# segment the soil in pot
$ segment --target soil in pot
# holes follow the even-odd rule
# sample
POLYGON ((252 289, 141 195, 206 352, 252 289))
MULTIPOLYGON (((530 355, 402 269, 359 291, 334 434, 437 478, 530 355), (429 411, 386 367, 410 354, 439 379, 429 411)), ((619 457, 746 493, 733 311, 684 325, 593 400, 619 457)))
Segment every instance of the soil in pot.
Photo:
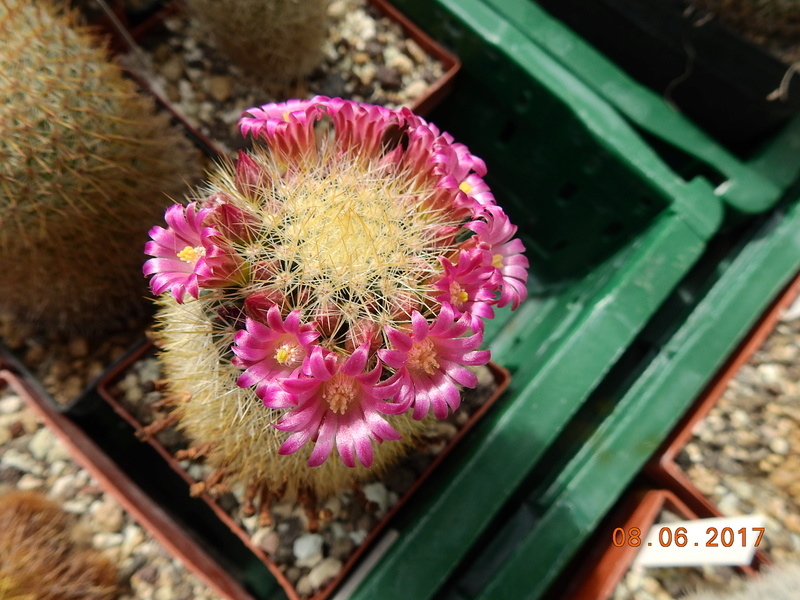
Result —
MULTIPOLYGON (((284 586, 288 585, 296 596, 322 598, 332 592, 337 582, 383 528, 390 517, 451 446, 500 393, 506 382, 500 369, 483 367, 477 369, 479 383, 477 389, 464 391, 460 409, 445 420, 432 422, 418 448, 381 478, 323 500, 313 506, 306 502, 279 500, 248 517, 243 489, 235 489, 207 498, 229 523, 272 568, 284 586)), ((162 396, 159 390, 160 367, 151 347, 143 347, 130 367, 101 382, 99 390, 121 414, 133 422, 139 431, 169 415, 169 409, 161 405, 162 396)), ((207 480, 213 471, 199 461, 187 457, 188 442, 177 429, 169 427, 153 434, 152 442, 168 458, 176 456, 183 459, 173 465, 181 469, 189 484, 207 480)))
POLYGON ((271 89, 265 82, 246 75, 217 49, 213 40, 181 4, 173 4, 157 19, 133 32, 143 52, 131 52, 123 57, 124 63, 158 93, 164 96, 189 123, 227 154, 235 152, 244 143, 237 129, 237 121, 245 109, 270 102, 321 95, 346 98, 391 107, 414 104, 430 92, 432 85, 453 74, 455 59, 450 57, 447 64, 427 52, 422 45, 404 33, 399 23, 383 15, 376 5, 366 0, 332 0, 328 7, 329 33, 324 45, 324 61, 308 78, 284 89, 271 89))
POLYGON ((800 559, 800 488, 797 477, 800 467, 800 319, 790 312, 789 317, 781 321, 763 345, 739 371, 715 406, 695 428, 693 437, 678 455, 677 462, 700 492, 717 505, 723 514, 766 514, 769 535, 765 536, 765 549, 777 562, 800 559))

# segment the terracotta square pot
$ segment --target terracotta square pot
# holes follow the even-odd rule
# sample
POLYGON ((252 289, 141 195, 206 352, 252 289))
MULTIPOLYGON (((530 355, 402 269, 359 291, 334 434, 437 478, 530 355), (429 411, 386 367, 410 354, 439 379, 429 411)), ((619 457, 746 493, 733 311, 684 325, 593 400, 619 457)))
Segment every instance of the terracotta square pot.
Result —
MULTIPOLYGON (((442 449, 437 452, 421 473, 391 507, 386 510, 368 532, 363 542, 357 545, 347 557, 339 573, 311 594, 300 594, 295 586, 287 577, 284 571, 248 532, 244 526, 223 506, 223 502, 204 491, 200 495, 216 515, 273 574, 291 600, 309 597, 313 600, 323 600, 329 597, 354 570, 358 563, 386 531, 392 519, 409 500, 425 483, 450 452, 489 409, 509 384, 508 371, 490 362, 488 366, 496 388, 469 417, 442 449)), ((151 343, 143 343, 105 375, 98 383, 97 390, 100 396, 126 421, 133 427, 138 437, 146 440, 172 469, 180 475, 186 483, 186 497, 198 482, 174 455, 174 447, 167 448, 155 435, 150 435, 147 428, 120 398, 114 387, 139 360, 152 355, 155 349, 151 343)))

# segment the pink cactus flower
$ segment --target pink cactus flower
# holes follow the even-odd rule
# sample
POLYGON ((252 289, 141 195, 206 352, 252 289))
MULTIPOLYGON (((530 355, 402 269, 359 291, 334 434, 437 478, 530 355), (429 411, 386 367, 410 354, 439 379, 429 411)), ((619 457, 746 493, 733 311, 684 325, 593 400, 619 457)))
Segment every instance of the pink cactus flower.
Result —
POLYGON ((153 293, 159 295, 168 289, 179 303, 183 303, 186 294, 198 299, 200 287, 216 288, 231 284, 238 279, 242 264, 215 229, 202 225, 209 213, 209 209, 197 210, 197 203, 193 202, 184 209, 181 205, 175 204, 168 208, 164 216, 169 228, 155 226, 148 232, 152 240, 145 245, 145 253, 154 257, 145 262, 143 272, 145 276, 151 276, 150 285, 153 293))
POLYGON ((494 302, 494 291, 496 284, 492 277, 495 270, 492 266, 485 263, 486 253, 476 248, 459 251, 459 258, 456 264, 451 263, 447 258, 441 257, 440 261, 444 269, 444 276, 433 285, 441 292, 435 297, 441 304, 449 304, 454 310, 456 316, 467 315, 469 327, 474 331, 483 331, 483 319, 490 319, 494 317, 494 312, 492 306, 494 302))
POLYGON ((396 404, 405 408, 413 405, 413 419, 420 420, 425 417, 431 408, 435 417, 439 419, 447 418, 448 410, 456 411, 460 404, 460 392, 458 385, 471 388, 477 386, 477 377, 465 367, 487 364, 491 352, 477 350, 482 340, 482 334, 463 335, 469 330, 469 320, 466 315, 456 320, 453 309, 446 303, 431 325, 419 312, 412 313, 412 331, 408 333, 395 329, 387 328, 387 336, 393 348, 379 350, 378 355, 387 366, 395 370, 394 375, 380 385, 392 391, 396 404))
POLYGON ((518 238, 512 239, 517 231, 517 227, 511 223, 501 208, 497 206, 486 206, 485 211, 485 220, 476 220, 465 225, 477 234, 482 245, 487 248, 491 258, 491 263, 501 277, 500 297, 497 303, 497 307, 504 307, 511 302, 512 309, 516 309, 527 297, 526 279, 529 263, 523 253, 525 249, 523 243, 518 238))
POLYGON ((246 329, 240 331, 236 334, 232 350, 236 356, 232 361, 234 365, 246 370, 238 377, 237 386, 244 388, 256 385, 256 395, 268 406, 276 409, 292 403, 282 388, 283 380, 297 375, 301 369, 313 343, 320 336, 316 331, 313 323, 301 324, 300 310, 291 311, 284 321, 277 305, 272 305, 266 313, 264 323, 248 317, 246 321, 246 329))
POLYGON ((310 441, 316 441, 307 464, 312 467, 321 465, 329 457, 335 444, 343 463, 350 468, 356 467, 356 458, 365 468, 372 465, 374 455, 372 443, 401 439, 399 435, 383 417, 386 391, 376 387, 381 371, 380 363, 367 373, 368 345, 364 344, 345 360, 336 353, 327 351, 316 345, 309 357, 304 376, 284 381, 284 389, 296 399, 294 405, 274 426, 280 430, 293 432, 278 451, 284 455, 294 453, 310 441))

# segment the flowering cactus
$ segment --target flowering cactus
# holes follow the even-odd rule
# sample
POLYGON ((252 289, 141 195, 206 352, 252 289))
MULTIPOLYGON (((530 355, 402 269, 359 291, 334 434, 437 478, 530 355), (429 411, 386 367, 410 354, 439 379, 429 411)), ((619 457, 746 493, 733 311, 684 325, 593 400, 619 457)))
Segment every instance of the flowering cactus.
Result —
POLYGON ((481 349, 484 319, 493 318, 493 306, 516 308, 526 297, 527 258, 513 227, 484 182, 485 164, 465 147, 406 109, 395 110, 338 99, 320 97, 248 109, 240 122, 241 131, 261 143, 213 175, 208 189, 186 207, 175 205, 166 212, 167 228, 153 227, 145 252, 152 257, 143 266, 154 293, 161 296, 160 331, 164 367, 174 395, 185 398, 177 410, 181 425, 218 470, 215 479, 250 483, 250 497, 267 489, 293 494, 308 490, 321 497, 394 462, 425 429, 428 414, 440 420, 459 407, 461 387, 475 387, 478 378, 468 367, 488 363, 489 352, 481 349))

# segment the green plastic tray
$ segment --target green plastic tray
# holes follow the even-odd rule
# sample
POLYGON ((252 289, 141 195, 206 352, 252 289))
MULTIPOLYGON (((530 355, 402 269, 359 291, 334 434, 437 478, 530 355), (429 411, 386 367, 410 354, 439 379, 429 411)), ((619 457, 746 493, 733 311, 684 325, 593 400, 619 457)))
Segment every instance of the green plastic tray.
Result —
POLYGON ((536 599, 541 597, 664 439, 775 297, 800 269, 800 191, 793 190, 794 201, 754 223, 746 235, 726 253, 712 247, 696 269, 676 290, 646 329, 638 337, 558 439, 527 484, 528 491, 523 497, 512 500, 506 514, 493 524, 493 534, 482 549, 460 565, 439 597, 465 600, 536 599))
POLYGON ((701 175, 681 176, 653 150, 622 116, 570 71, 505 20, 500 14, 479 0, 401 0, 396 3, 438 40, 455 51, 463 65, 452 97, 430 117, 433 122, 453 134, 488 162, 490 186, 515 223, 522 225, 522 235, 530 259, 538 266, 538 276, 552 281, 580 275, 639 235, 664 209, 678 213, 700 238, 707 239, 719 229, 723 207, 710 181, 701 175))
POLYGON ((663 97, 640 84, 593 47, 531 0, 484 0, 485 4, 502 15, 521 32, 556 58, 595 92, 615 108, 633 125, 654 138, 654 142, 677 171, 685 174, 701 172, 717 184, 717 193, 732 211, 751 214, 761 212, 773 206, 800 173, 800 118, 795 118, 745 160, 736 156, 671 107, 663 97))
POLYGON ((439 474, 400 515, 392 542, 348 597, 355 600, 434 597, 474 550, 559 435, 664 301, 704 252, 721 221, 723 208, 710 183, 700 176, 687 181, 674 173, 620 117, 574 76, 478 0, 424 3, 425 14, 416 18, 450 39, 462 62, 462 72, 453 93, 430 119, 487 161, 492 189, 519 227, 532 264, 529 298, 515 314, 503 309, 487 326, 486 338, 495 360, 513 372, 509 391, 444 464, 439 474), (567 240, 559 250, 547 245, 555 238, 567 240), (615 221, 622 231, 602 233, 615 221))

